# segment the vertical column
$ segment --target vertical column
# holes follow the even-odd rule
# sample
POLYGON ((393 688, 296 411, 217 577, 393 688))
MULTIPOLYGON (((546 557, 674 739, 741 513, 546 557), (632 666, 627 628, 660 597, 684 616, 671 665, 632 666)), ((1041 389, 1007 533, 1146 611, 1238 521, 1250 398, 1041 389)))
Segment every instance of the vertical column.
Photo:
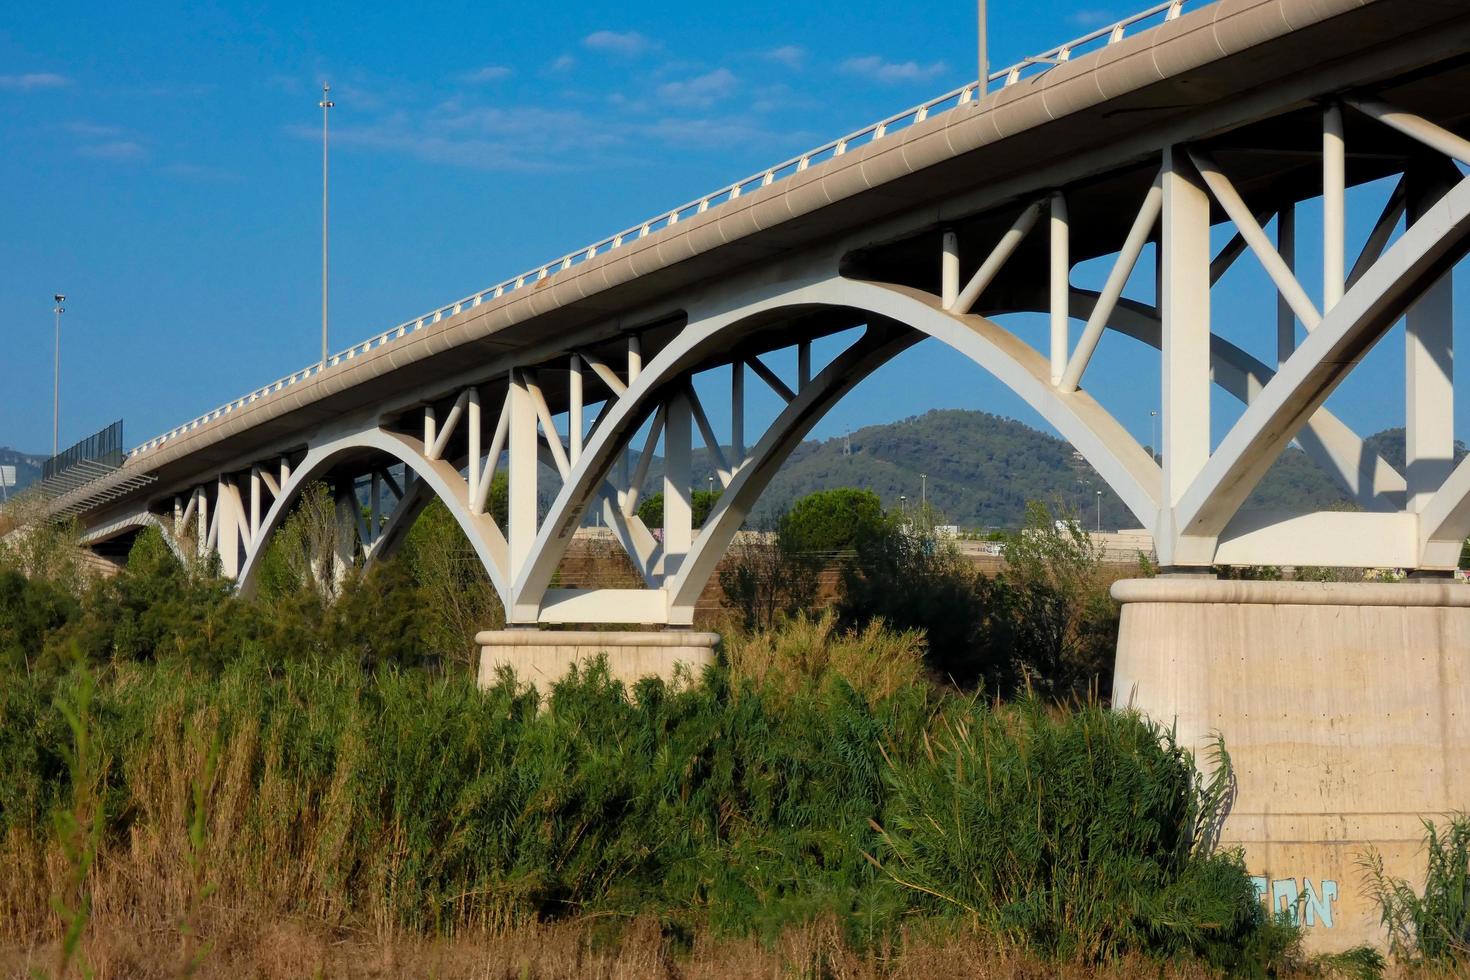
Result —
POLYGON ((173 520, 172 529, 176 539, 181 532, 182 517, 183 511, 181 498, 176 495, 173 500, 173 520))
POLYGON ((1209 398, 1210 277, 1209 202, 1202 180, 1182 150, 1166 149, 1163 177, 1161 308, 1164 508, 1172 508, 1208 461, 1210 443, 1209 398))
POLYGON ((262 483, 259 465, 252 465, 250 477, 250 508, 248 530, 249 547, 252 552, 258 543, 259 531, 261 523, 261 489, 262 483))
POLYGON ((744 442, 745 402, 744 388, 745 374, 745 366, 742 360, 737 358, 731 363, 731 388, 732 464, 738 468, 746 455, 744 442))
POLYGON ((809 385, 811 378, 811 340, 803 340, 798 345, 798 378, 797 391, 801 392, 809 385))
POLYGON ((583 377, 581 356, 573 354, 570 359, 569 372, 569 438, 568 459, 571 466, 575 467, 581 455, 583 443, 583 377))
POLYGON ((197 496, 196 515, 196 556, 202 558, 207 551, 208 523, 208 497, 203 487, 197 487, 194 492, 197 496))
POLYGON ((513 581, 525 566, 532 551, 537 530, 537 481, 538 451, 537 417, 533 401, 521 372, 512 370, 507 410, 509 414, 508 431, 509 453, 508 480, 508 506, 510 574, 513 581))
MULTIPOLYGON (((1453 385, 1453 331, 1454 293, 1452 275, 1448 273, 1430 287, 1406 314, 1405 352, 1406 390, 1406 455, 1405 474, 1408 511, 1419 512, 1448 475, 1454 466, 1453 385)), ((1423 167, 1408 172, 1407 220, 1412 225, 1448 190, 1444 173, 1423 167)))
POLYGON ((436 411, 433 405, 426 405, 424 409, 423 427, 424 431, 424 451, 425 456, 431 455, 437 436, 436 411))
POLYGON ((941 293, 942 307, 947 310, 953 308, 959 293, 959 283, 960 267, 957 234, 951 230, 944 230, 942 238, 941 278, 941 293))
POLYGON ((1342 110, 1338 105, 1331 105, 1324 111, 1323 140, 1323 299, 1322 312, 1324 316, 1342 299, 1345 277, 1345 151, 1342 110))
POLYGON ((356 542, 358 534, 358 504, 353 481, 350 477, 343 479, 336 484, 334 497, 335 507, 334 560, 331 581, 332 590, 334 594, 345 579, 356 558, 356 542))
MULTIPOLYGON (((637 335, 629 335, 628 340, 627 365, 627 385, 631 389, 640 374, 642 365, 641 344, 637 335)), ((618 491, 620 498, 620 505, 627 503, 624 499, 630 485, 630 474, 632 470, 631 458, 633 450, 631 442, 622 452, 619 467, 618 491)))
MULTIPOLYGON (((473 501, 478 500, 481 475, 481 455, 482 417, 479 391, 478 387, 470 387, 468 394, 468 455, 467 480, 468 498, 473 509, 473 501)), ((376 475, 374 475, 374 487, 376 487, 376 475)))
POLYGON ((692 545, 691 452, 691 407, 687 394, 680 390, 672 395, 667 405, 664 432, 665 464, 663 532, 663 573, 667 576, 676 573, 692 545))
MULTIPOLYGON (((1277 299, 1277 329, 1278 367, 1286 361, 1294 351, 1296 342, 1296 318, 1290 304, 1278 290, 1277 299)), ((1295 247, 1296 206, 1292 204, 1283 207, 1277 216, 1277 249, 1288 269, 1296 274, 1295 247)))
POLYGON ((232 579, 238 575, 240 565, 239 558, 239 549, 241 534, 241 508, 237 490, 228 477, 220 476, 217 482, 216 515, 217 528, 216 535, 216 544, 220 559, 221 574, 232 579))
MULTIPOLYGON (((370 477, 369 508, 369 533, 373 542, 364 542, 365 546, 371 543, 376 543, 381 527, 381 480, 379 472, 374 468, 370 477)), ((472 454, 471 463, 472 474, 476 465, 476 460, 472 454)))
POLYGON ((1050 217, 1050 351, 1051 381, 1054 386, 1060 383, 1066 368, 1069 351, 1069 228, 1065 197, 1059 190, 1051 196, 1050 217))

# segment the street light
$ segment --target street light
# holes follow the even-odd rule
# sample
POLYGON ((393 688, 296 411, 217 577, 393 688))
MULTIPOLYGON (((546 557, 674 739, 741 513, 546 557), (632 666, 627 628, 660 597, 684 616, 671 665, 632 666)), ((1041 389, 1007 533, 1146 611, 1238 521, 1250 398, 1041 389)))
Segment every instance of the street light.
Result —
POLYGON ((987 20, 987 5, 986 0, 977 0, 977 24, 978 28, 977 41, 979 75, 978 96, 984 96, 988 83, 987 20))
POLYGON ((927 496, 926 487, 927 475, 921 472, 921 516, 927 512, 927 496))
POLYGON ((334 106, 334 102, 329 99, 330 86, 324 82, 322 89, 322 98, 318 105, 323 111, 322 223, 322 369, 326 369, 328 357, 328 110, 334 106))
POLYGON ((1096 490, 1097 510, 1097 518, 1096 529, 1099 534, 1101 530, 1101 502, 1103 491, 1101 490, 1096 490))
POLYGON ((1150 448, 1151 457, 1161 458, 1161 454, 1158 449, 1157 442, 1157 421, 1158 413, 1155 409, 1150 411, 1151 425, 1150 448))
POLYGON ((53 295, 56 305, 54 309, 55 321, 54 387, 53 394, 53 433, 52 456, 55 457, 59 451, 59 375, 61 320, 61 315, 65 312, 63 304, 67 296, 58 293, 53 295))
POLYGON ((900 495, 901 512, 906 519, 907 516, 906 503, 907 499, 906 495, 900 495))

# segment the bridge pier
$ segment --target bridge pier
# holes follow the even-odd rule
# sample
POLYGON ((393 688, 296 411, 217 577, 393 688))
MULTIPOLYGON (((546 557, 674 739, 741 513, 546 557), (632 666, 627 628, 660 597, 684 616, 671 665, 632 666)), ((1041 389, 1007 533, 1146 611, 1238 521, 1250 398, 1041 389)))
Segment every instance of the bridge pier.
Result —
POLYGON ((1296 909, 1312 951, 1341 950, 1363 942, 1384 943, 1377 909, 1359 863, 1370 846, 1379 852, 1387 874, 1423 884, 1422 819, 1441 820, 1448 813, 1470 808, 1470 587, 1431 581, 1395 584, 1215 581, 1175 578, 1116 582, 1112 593, 1123 605, 1114 684, 1115 704, 1136 708, 1177 732, 1180 745, 1206 755, 1213 734, 1222 734, 1236 773, 1235 797, 1220 836, 1222 846, 1241 846, 1263 901, 1277 909, 1296 909))
POLYGON ((605 653, 610 675, 630 688, 640 679, 653 676, 671 682, 683 671, 696 680, 704 668, 715 663, 719 634, 682 629, 640 631, 543 630, 532 627, 479 632, 474 639, 480 651, 478 685, 483 688, 495 685, 501 669, 510 667, 519 682, 530 684, 545 693, 575 666, 583 666, 605 653))

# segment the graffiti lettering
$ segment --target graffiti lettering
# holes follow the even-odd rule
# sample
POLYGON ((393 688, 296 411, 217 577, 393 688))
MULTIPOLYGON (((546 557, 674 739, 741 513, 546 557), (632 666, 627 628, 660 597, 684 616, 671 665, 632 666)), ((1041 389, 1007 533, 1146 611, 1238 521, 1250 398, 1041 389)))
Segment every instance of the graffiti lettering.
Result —
POLYGON ((1338 900, 1338 883, 1334 880, 1320 880, 1316 886, 1310 878, 1300 878, 1300 887, 1296 878, 1269 879, 1262 874, 1251 878, 1258 900, 1264 901, 1273 914, 1285 913, 1293 924, 1333 928, 1333 903, 1338 900))

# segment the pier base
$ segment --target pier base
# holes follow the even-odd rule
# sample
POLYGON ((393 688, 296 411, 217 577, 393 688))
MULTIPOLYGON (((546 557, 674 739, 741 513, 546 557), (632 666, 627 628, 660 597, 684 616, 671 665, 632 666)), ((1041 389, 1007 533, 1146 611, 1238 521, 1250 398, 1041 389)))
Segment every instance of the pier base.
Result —
POLYGON ((1442 820, 1448 812, 1470 810, 1470 586, 1446 582, 1387 584, 1212 581, 1162 578, 1119 581, 1112 593, 1123 605, 1114 686, 1114 705, 1135 708, 1176 731, 1181 745, 1199 750, 1221 733, 1235 769, 1238 790, 1222 832, 1221 846, 1242 846, 1262 901, 1274 909, 1291 910, 1306 927, 1309 951, 1332 951, 1385 940, 1360 864, 1369 847, 1381 854, 1387 874, 1423 884, 1422 819, 1442 820))
POLYGON ((476 635, 475 641, 480 650, 478 682, 482 688, 494 685, 502 668, 509 667, 518 680, 545 691, 569 672, 573 665, 583 665, 606 653, 609 674, 629 686, 650 675, 671 682, 683 665, 690 677, 697 679, 705 667, 716 662, 715 650, 720 638, 716 633, 683 630, 651 631, 575 631, 524 629, 485 631, 476 635))

